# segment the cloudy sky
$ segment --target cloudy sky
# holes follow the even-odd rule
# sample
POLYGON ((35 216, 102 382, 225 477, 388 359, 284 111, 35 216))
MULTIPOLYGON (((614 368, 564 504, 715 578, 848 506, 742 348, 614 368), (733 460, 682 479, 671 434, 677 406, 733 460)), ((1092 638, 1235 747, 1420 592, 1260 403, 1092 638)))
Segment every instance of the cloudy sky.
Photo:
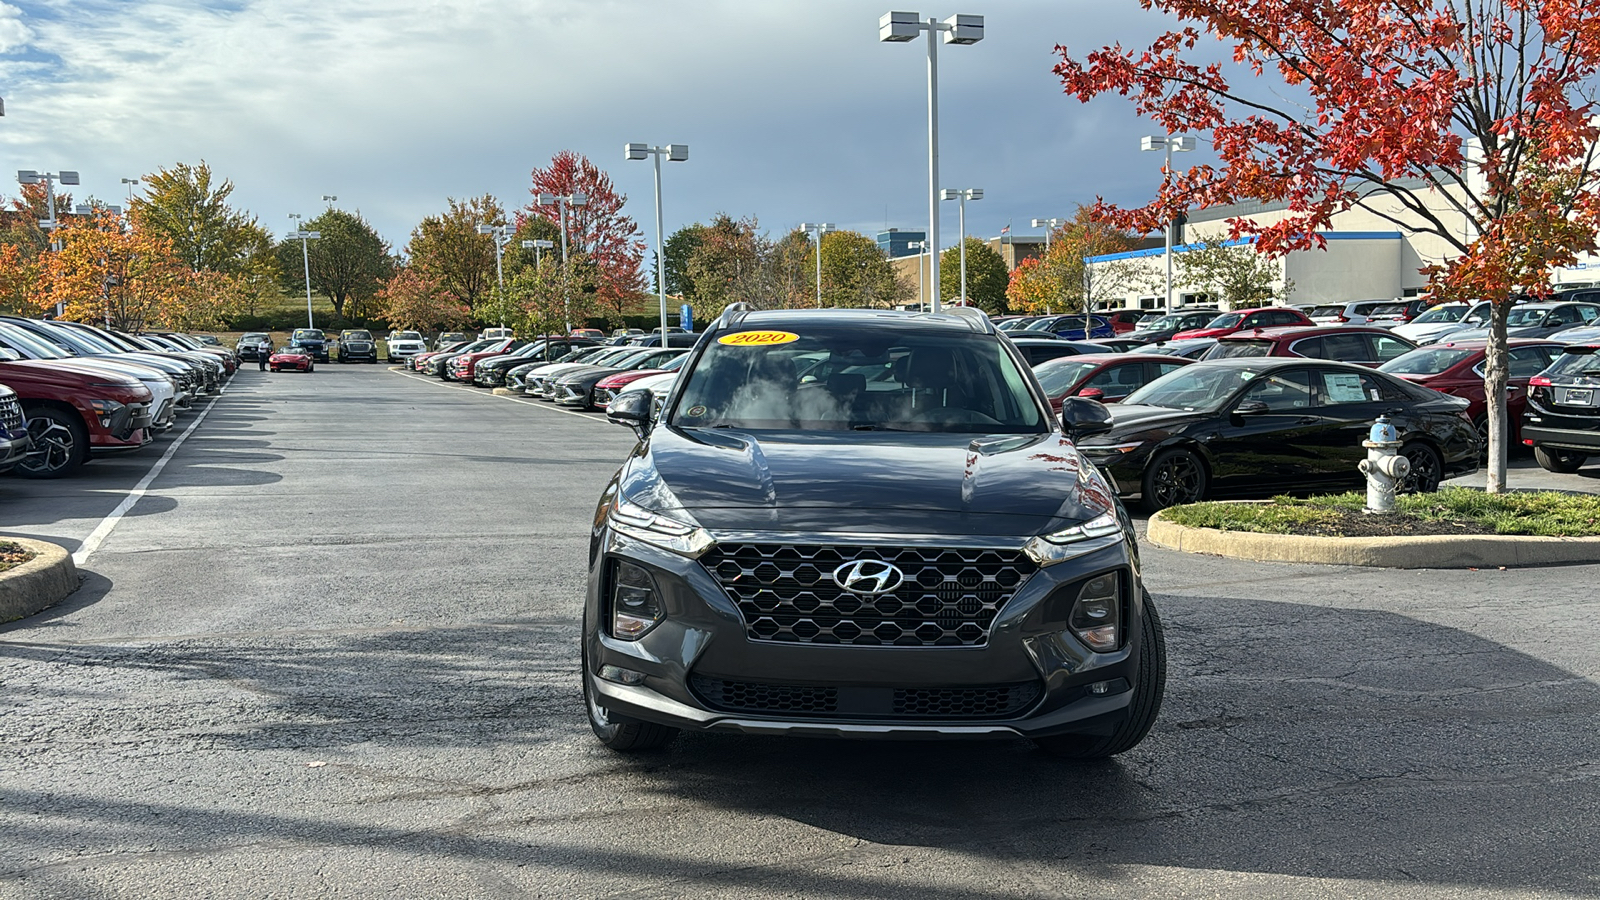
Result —
MULTIPOLYGON (((444 208, 445 199, 491 192, 513 207, 526 203, 529 170, 565 147, 588 155, 611 173, 653 244, 651 164, 622 160, 625 141, 688 143, 691 161, 664 165, 666 230, 722 212, 757 218, 773 232, 820 219, 873 234, 885 226, 919 229, 927 216, 924 44, 880 44, 875 29, 885 0, 11 0, 0 3, 1 171, 77 169, 83 176, 75 197, 122 198, 120 179, 203 158, 236 184, 234 199, 276 233, 288 229, 288 213, 316 214, 325 193, 362 212, 399 249, 419 218, 444 208)), ((1030 218, 1065 215, 1097 194, 1128 203, 1148 198, 1158 177, 1159 157, 1138 152, 1138 137, 1149 129, 1117 98, 1085 106, 1062 94, 1050 71, 1056 42, 1082 51, 1117 41, 1138 45, 1162 24, 1130 3, 1095 0, 964 0, 959 7, 922 10, 925 15, 982 14, 988 29, 982 44, 940 47, 942 184, 986 189, 985 199, 968 205, 968 231, 991 237, 1007 222, 1026 234, 1030 218)), ((943 203, 946 235, 956 228, 955 203, 943 203)))

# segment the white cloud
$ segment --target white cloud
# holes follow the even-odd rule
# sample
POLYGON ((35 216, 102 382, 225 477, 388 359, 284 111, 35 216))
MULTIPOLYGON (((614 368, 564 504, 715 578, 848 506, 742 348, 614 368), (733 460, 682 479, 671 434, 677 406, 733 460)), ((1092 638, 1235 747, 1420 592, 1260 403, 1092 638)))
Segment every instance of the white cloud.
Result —
POLYGON ((0 3, 0 53, 7 53, 28 43, 32 37, 32 33, 21 21, 22 11, 15 7, 5 3, 0 3))

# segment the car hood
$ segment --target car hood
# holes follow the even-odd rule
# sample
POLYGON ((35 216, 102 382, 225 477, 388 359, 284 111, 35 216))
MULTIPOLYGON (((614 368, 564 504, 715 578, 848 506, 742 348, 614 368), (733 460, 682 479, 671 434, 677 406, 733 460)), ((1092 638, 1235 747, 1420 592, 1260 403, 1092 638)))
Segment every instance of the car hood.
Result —
POLYGON ((1071 443, 1059 433, 1036 435, 750 432, 659 427, 623 468, 622 496, 657 512, 690 516, 711 531, 796 531, 1003 536, 1027 536, 1054 531, 1093 518, 1113 506, 1111 493, 1097 470, 1083 462, 1071 443))
POLYGON ((1185 410, 1143 405, 1117 404, 1108 408, 1112 416, 1112 431, 1087 439, 1083 443, 1086 448, 1118 442, 1125 437, 1151 431, 1165 432, 1174 430, 1201 418, 1208 417, 1212 413, 1195 410, 1185 410))
POLYGON ((1214 337, 1220 337, 1224 335, 1233 333, 1239 329, 1229 327, 1220 328, 1204 328, 1192 329, 1176 332, 1171 339, 1176 341, 1214 337))

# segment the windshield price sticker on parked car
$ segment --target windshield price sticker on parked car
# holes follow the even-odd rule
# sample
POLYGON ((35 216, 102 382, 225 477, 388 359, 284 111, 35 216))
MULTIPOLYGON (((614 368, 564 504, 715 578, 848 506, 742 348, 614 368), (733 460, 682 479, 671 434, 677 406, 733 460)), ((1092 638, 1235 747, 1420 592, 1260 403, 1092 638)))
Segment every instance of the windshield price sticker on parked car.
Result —
POLYGON ((798 335, 789 332, 779 331, 748 331, 721 336, 718 343, 736 346, 759 346, 784 344, 798 340, 798 335))

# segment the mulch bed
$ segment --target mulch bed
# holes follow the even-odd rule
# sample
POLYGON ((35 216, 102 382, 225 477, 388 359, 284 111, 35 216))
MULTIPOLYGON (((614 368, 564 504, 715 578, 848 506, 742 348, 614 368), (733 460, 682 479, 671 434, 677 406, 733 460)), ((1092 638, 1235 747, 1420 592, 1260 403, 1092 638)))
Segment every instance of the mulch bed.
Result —
POLYGON ((15 543, 0 541, 0 572, 14 568, 33 559, 36 554, 15 543))
POLYGON ((1321 536, 1369 537, 1447 535, 1491 535, 1497 533, 1493 528, 1477 522, 1465 521, 1458 522, 1424 519, 1398 514, 1368 514, 1360 511, 1330 510, 1339 517, 1330 522, 1301 525, 1296 532, 1321 536))

